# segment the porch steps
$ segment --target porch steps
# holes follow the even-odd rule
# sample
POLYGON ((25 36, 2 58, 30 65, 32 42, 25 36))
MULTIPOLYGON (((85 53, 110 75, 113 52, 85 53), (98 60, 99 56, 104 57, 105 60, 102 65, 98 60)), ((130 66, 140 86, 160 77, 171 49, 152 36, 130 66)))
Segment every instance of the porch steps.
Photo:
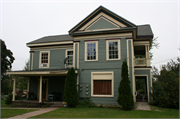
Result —
POLYGON ((62 105, 58 105, 52 104, 54 105, 50 105, 50 107, 56 107, 60 108, 64 106, 62 105))

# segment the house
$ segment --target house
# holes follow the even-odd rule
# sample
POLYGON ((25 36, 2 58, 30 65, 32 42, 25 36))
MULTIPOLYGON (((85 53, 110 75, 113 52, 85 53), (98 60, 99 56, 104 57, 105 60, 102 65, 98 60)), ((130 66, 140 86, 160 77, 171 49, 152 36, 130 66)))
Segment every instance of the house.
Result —
MULTIPOLYGON (((77 88, 79 95, 79 99, 89 98, 96 104, 104 104, 117 105, 118 91, 119 84, 121 80, 121 69, 123 60, 126 59, 128 64, 130 84, 134 98, 134 102, 139 101, 139 96, 137 96, 136 85, 136 80, 143 79, 145 88, 144 93, 140 97, 140 99, 151 102, 152 84, 150 56, 149 52, 153 38, 153 34, 150 25, 136 25, 107 9, 102 6, 100 6, 75 26, 69 30, 69 34, 65 35, 49 36, 43 37, 26 44, 30 49, 29 56, 30 54, 29 71, 10 71, 7 73, 16 76, 23 76, 28 77, 28 92, 33 92, 34 94, 33 100, 37 100, 39 103, 52 99, 52 101, 63 101, 65 83, 67 72, 69 67, 74 67, 77 81, 77 88), (68 59, 65 65, 64 62, 65 58, 69 58, 68 59)), ((15 80, 14 78, 13 97, 13 101, 15 101, 15 80)))

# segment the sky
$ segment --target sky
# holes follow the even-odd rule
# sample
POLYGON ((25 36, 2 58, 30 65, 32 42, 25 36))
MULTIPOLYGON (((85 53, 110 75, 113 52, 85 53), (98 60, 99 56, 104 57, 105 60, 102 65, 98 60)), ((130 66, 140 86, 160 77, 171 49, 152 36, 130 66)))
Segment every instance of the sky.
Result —
POLYGON ((55 35, 59 35, 68 34, 68 31, 72 28, 92 12, 101 5, 117 14, 122 17, 135 24, 138 25, 150 24, 154 35, 154 38, 158 36, 157 41, 159 44, 159 48, 153 48, 152 50, 153 54, 152 65, 160 68, 162 64, 165 64, 172 59, 176 60, 179 55, 180 58, 180 50, 177 48, 180 48, 180 24, 179 26, 180 18, 180 0, 151 0, 135 1, 131 0, 122 1, 124 0, 115 1, 111 0, 103 1, 94 0, 88 1, 75 1, 47 0, 0 0, 0 37, 5 43, 8 49, 12 50, 15 60, 12 66, 12 70, 22 70, 29 58, 29 54, 30 48, 26 46, 26 43, 40 38, 46 36, 55 35))

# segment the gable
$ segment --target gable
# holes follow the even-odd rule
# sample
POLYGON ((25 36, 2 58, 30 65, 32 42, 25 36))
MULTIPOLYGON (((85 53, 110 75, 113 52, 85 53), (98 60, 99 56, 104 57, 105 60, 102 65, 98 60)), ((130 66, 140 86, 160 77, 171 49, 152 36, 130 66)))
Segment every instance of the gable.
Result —
POLYGON ((116 29, 121 29, 127 27, 131 28, 129 27, 135 28, 136 26, 136 25, 123 18, 119 16, 107 9, 101 6, 98 8, 89 15, 74 27, 69 31, 69 33, 92 31, 99 31, 103 29, 107 30, 116 29))
POLYGON ((120 28, 118 26, 112 23, 104 18, 100 18, 100 19, 91 24, 89 24, 91 25, 84 30, 89 30, 102 29, 107 29, 116 28, 120 28))

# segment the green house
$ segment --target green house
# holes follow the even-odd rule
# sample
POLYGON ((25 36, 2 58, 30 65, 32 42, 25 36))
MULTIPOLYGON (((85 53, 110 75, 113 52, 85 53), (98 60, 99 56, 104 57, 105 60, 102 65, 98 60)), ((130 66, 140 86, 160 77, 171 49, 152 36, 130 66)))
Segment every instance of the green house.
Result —
MULTIPOLYGON (((35 100, 40 103, 43 101, 52 101, 63 102, 65 82, 68 68, 74 67, 75 69, 77 84, 77 88, 79 95, 79 100, 90 98, 95 104, 118 105, 117 101, 119 84, 121 80, 121 69, 123 60, 126 59, 128 64, 129 76, 131 83, 131 87, 135 102, 140 101, 144 101, 151 102, 152 84, 151 67, 149 50, 153 39, 153 34, 150 25, 136 25, 107 9, 102 6, 100 6, 75 26, 65 35, 47 36, 33 41, 26 44, 30 49, 29 56, 29 71, 10 71, 6 73, 15 76, 21 76, 28 77, 28 92, 32 92, 34 93, 33 97, 28 97, 29 100, 35 100), (142 82, 144 87, 140 94, 138 91, 137 83, 139 79, 142 82)), ((14 79, 13 96, 13 101, 15 101, 15 83, 16 79, 14 79)))

